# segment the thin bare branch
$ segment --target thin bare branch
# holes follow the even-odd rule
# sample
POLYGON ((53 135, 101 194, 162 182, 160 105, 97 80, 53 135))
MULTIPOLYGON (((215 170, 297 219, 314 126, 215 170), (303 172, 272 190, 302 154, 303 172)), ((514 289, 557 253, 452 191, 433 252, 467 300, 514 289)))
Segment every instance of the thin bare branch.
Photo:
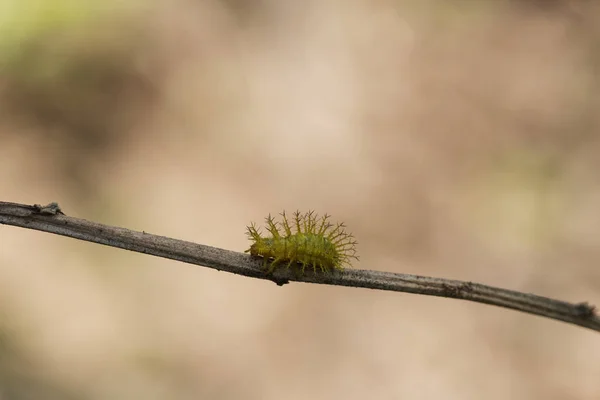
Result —
POLYGON ((532 294, 515 291, 469 282, 415 275, 353 269, 347 269, 342 272, 336 271, 328 274, 308 272, 300 276, 288 269, 277 269, 273 274, 266 274, 262 268, 262 262, 246 254, 170 238, 97 223, 64 215, 56 203, 52 203, 46 206, 0 202, 0 224, 10 225, 47 232, 105 245, 207 267, 249 277, 270 280, 280 285, 293 281, 311 283, 365 288, 403 292, 467 300, 516 310, 581 326, 600 332, 600 320, 594 306, 584 302, 574 304, 532 294))

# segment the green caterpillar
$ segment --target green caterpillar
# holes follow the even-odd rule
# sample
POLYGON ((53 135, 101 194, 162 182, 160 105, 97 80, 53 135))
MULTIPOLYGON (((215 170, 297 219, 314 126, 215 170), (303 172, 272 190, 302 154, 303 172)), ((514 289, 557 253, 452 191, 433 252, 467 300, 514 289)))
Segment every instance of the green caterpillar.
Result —
POLYGON ((298 211, 295 212, 290 224, 284 210, 281 214, 283 221, 277 222, 270 214, 266 219, 266 229, 270 233, 270 237, 263 237, 254 223, 247 227, 247 234, 252 243, 249 249, 245 251, 253 256, 264 258, 264 265, 268 273, 273 272, 277 266, 287 262, 286 268, 299 266, 303 274, 307 267, 316 272, 318 267, 323 273, 335 270, 343 270, 345 265, 351 266, 350 259, 358 260, 356 253, 357 242, 351 233, 346 233, 344 223, 333 224, 329 222, 330 216, 326 214, 320 218, 313 210, 303 214, 298 211), (269 260, 273 261, 267 266, 269 260))

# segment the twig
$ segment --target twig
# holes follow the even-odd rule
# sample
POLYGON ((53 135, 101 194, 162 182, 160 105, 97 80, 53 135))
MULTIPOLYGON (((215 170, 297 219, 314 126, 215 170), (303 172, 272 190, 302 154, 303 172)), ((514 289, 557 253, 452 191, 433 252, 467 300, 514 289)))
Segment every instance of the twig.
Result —
POLYGON ((493 305, 512 309, 581 326, 600 332, 600 320, 594 306, 584 302, 575 304, 522 292, 508 290, 475 283, 415 275, 353 269, 325 274, 308 272, 300 276, 293 271, 284 268, 278 269, 273 274, 266 274, 262 268, 262 262, 245 254, 161 236, 101 224, 64 215, 58 204, 52 203, 46 206, 0 202, 0 223, 48 232, 74 238, 207 267, 249 277, 270 280, 280 285, 293 281, 386 290, 460 299, 493 305))

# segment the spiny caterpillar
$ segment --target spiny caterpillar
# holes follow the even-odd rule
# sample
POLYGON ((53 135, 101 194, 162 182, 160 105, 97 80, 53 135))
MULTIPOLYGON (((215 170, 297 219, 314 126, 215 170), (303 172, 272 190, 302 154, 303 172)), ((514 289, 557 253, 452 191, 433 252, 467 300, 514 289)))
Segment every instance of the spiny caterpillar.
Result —
POLYGON ((254 223, 247 227, 247 235, 253 243, 245 252, 257 257, 263 257, 265 267, 269 273, 273 272, 277 266, 283 263, 287 263, 287 268, 301 264, 301 270, 303 274, 306 267, 312 268, 315 273, 318 267, 323 273, 334 270, 343 270, 345 265, 351 266, 350 259, 358 260, 356 253, 356 242, 352 234, 346 232, 344 223, 332 224, 329 220, 330 216, 326 214, 319 218, 313 210, 303 214, 296 210, 290 222, 284 212, 280 213, 283 221, 279 222, 269 215, 266 219, 266 229, 272 235, 268 237, 263 237, 254 223), (267 268, 268 260, 272 261, 267 268))

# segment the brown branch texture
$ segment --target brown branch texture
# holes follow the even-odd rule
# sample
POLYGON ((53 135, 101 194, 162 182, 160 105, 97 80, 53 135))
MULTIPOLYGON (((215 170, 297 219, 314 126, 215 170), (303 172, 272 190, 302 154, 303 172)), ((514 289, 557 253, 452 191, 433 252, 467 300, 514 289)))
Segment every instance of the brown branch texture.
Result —
POLYGON ((51 203, 45 206, 0 202, 0 224, 10 225, 47 232, 114 247, 198 265, 243 276, 274 281, 280 286, 291 281, 384 290, 459 299, 488 304, 520 311, 581 326, 600 332, 600 320, 594 307, 586 302, 571 303, 527 293, 499 288, 476 283, 415 275, 355 269, 325 273, 309 271, 301 274, 285 268, 279 268, 271 273, 266 273, 263 267, 263 262, 246 254, 175 239, 102 224, 72 217, 65 215, 56 203, 51 203))

